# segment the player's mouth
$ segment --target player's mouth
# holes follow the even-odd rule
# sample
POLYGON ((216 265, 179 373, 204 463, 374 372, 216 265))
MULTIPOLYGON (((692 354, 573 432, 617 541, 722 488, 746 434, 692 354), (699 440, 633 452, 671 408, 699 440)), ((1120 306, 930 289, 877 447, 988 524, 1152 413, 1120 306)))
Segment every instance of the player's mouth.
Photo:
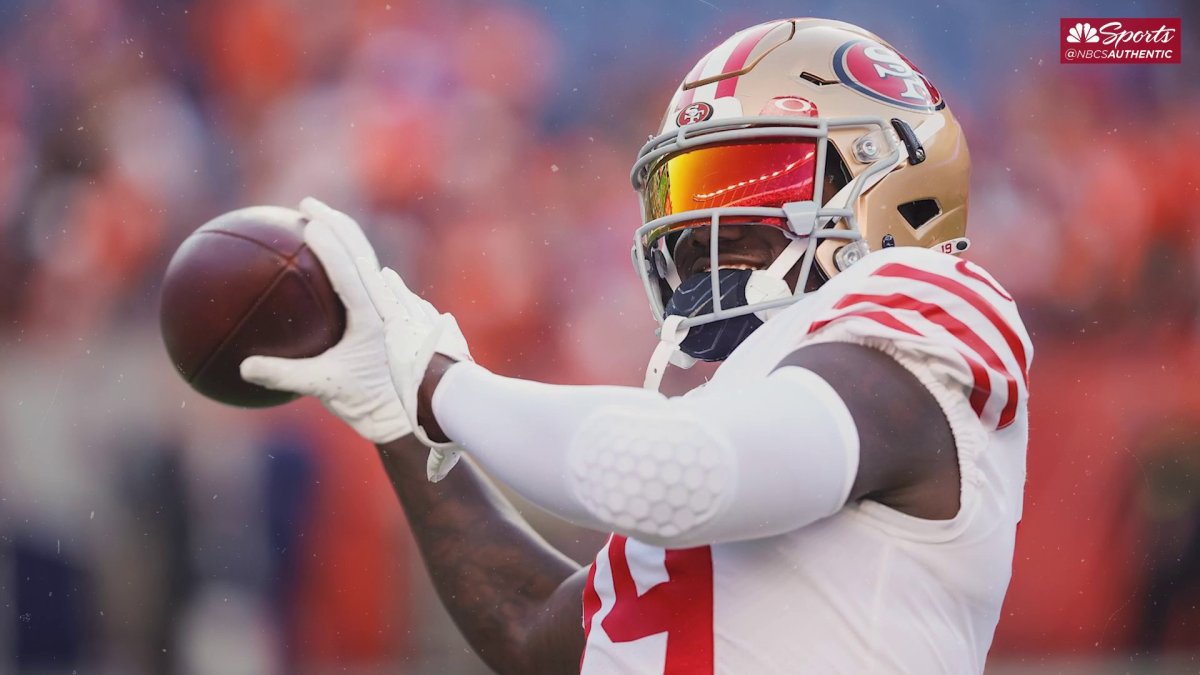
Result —
MULTIPOLYGON (((743 259, 718 259, 718 269, 755 270, 765 269, 767 265, 761 262, 752 261, 743 259)), ((689 276, 697 274, 706 273, 711 270, 709 258, 702 258, 697 260, 693 263, 689 272, 689 276)))

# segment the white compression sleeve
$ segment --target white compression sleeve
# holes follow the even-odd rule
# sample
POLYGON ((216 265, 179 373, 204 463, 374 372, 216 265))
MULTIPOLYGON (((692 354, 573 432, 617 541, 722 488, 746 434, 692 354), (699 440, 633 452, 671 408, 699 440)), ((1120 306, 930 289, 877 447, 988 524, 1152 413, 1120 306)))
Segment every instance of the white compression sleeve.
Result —
POLYGON ((491 473, 530 501, 568 520, 590 528, 615 531, 663 547, 681 547, 763 537, 790 531, 837 512, 845 503, 858 470, 858 435, 849 411, 834 390, 816 374, 798 367, 787 367, 742 388, 709 387, 686 397, 669 399, 657 393, 629 387, 573 386, 550 385, 498 376, 477 365, 461 362, 447 372, 434 394, 432 407, 442 429, 491 473))

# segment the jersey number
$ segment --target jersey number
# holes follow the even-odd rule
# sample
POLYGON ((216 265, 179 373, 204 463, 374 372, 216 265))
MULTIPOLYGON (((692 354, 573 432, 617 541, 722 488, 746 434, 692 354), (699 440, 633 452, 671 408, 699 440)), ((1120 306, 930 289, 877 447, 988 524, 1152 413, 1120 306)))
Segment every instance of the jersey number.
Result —
POLYGON ((690 675, 713 672, 713 583, 711 550, 708 546, 665 551, 664 564, 669 578, 639 595, 626 556, 626 537, 614 535, 609 545, 609 557, 615 597, 613 607, 602 621, 603 630, 614 643, 627 642, 662 633, 667 633, 666 658, 663 675, 690 675))

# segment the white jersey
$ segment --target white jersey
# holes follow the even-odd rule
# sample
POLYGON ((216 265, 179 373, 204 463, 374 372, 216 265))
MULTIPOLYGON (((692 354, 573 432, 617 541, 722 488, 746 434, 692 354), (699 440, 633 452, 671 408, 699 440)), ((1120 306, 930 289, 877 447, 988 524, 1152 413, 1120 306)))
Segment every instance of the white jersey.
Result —
POLYGON ((679 550, 663 550, 615 534, 593 562, 584 596, 585 651, 580 668, 583 674, 637 673, 673 675, 711 673, 868 673, 961 674, 982 672, 1010 577, 1016 526, 1021 516, 1027 437, 1027 374, 1033 350, 1011 297, 981 268, 955 257, 918 248, 893 248, 873 253, 767 322, 746 340, 719 369, 709 387, 764 378, 788 355, 804 345, 837 340, 881 349, 906 367, 930 390, 945 413, 955 439, 962 477, 960 511, 951 521, 920 520, 869 500, 850 504, 835 515, 789 533, 767 538, 679 550))

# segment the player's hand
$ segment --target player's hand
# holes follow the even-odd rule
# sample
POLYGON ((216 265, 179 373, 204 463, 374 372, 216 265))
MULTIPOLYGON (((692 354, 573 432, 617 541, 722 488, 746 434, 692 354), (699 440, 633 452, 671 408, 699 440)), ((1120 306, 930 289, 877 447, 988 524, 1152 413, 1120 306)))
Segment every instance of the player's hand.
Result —
POLYGON ((412 430, 386 366, 383 323, 371 302, 357 268, 357 260, 378 270, 376 254, 358 224, 350 217, 309 196, 300 203, 300 210, 310 219, 304 230, 305 241, 321 262, 332 285, 345 307, 347 315, 346 329, 339 343, 318 356, 298 360, 253 355, 242 362, 239 370, 244 380, 269 388, 314 396, 361 435, 376 443, 388 442, 409 434, 412 430))
POLYGON ((418 407, 417 396, 430 362, 435 354, 442 354, 456 360, 471 360, 466 341, 452 315, 439 313, 432 305, 408 289, 398 274, 390 268, 380 270, 368 258, 358 259, 358 270, 370 299, 384 324, 386 351, 392 380, 417 439, 431 448, 427 469, 428 478, 435 482, 445 477, 459 459, 460 451, 450 442, 434 442, 417 420, 418 407))

